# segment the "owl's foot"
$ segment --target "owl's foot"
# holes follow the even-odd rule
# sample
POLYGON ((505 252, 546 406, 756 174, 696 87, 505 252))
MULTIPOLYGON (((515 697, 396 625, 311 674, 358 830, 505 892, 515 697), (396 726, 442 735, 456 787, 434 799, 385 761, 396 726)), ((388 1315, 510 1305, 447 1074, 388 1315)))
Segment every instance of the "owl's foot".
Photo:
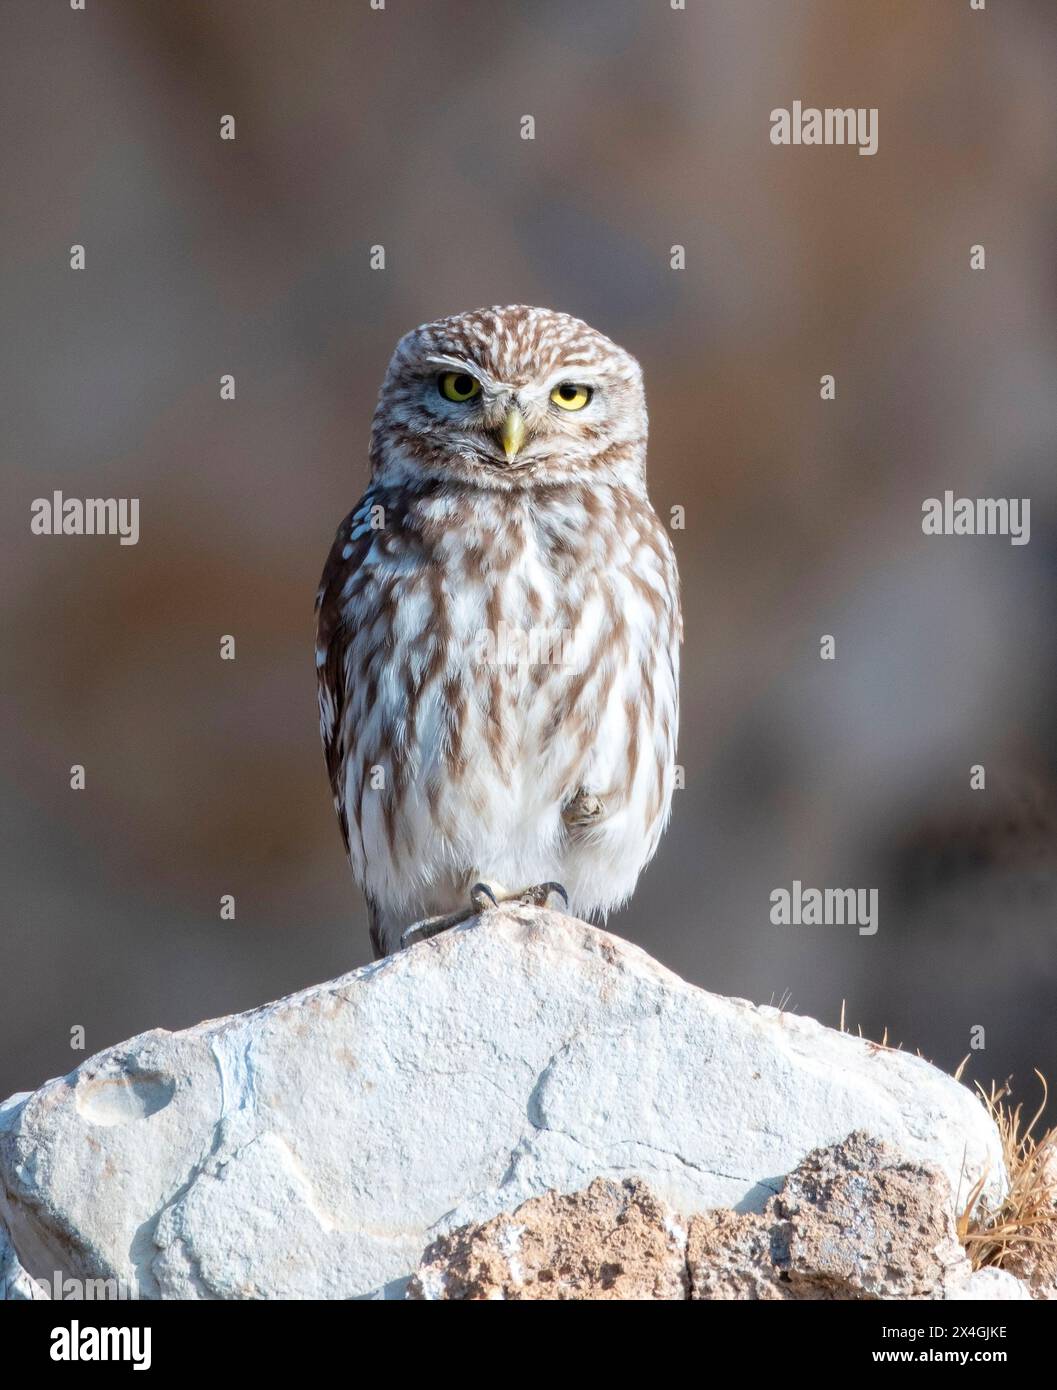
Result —
POLYGON ((478 915, 481 909, 474 905, 453 913, 436 916, 411 925, 401 934, 401 949, 405 949, 421 941, 427 940, 478 915))
POLYGON ((516 901, 529 905, 542 908, 548 907, 550 898, 552 894, 560 897, 566 911, 569 906, 569 897, 565 888, 557 882, 546 882, 541 884, 529 887, 514 896, 516 901))
POLYGON ((538 907, 547 907, 549 899, 552 894, 560 896, 567 910, 569 903, 568 893, 562 885, 556 882, 547 882, 514 891, 508 890, 497 884, 485 882, 480 882, 475 884, 471 892, 471 902, 480 901, 486 898, 491 902, 482 902, 481 910, 507 903, 515 903, 538 907))
POLYGON ((427 940, 472 918, 506 903, 515 903, 546 908, 551 894, 559 895, 568 909, 568 895, 563 886, 555 882, 547 882, 517 891, 510 891, 497 882, 484 880, 474 883, 470 891, 470 906, 453 913, 436 916, 411 925, 401 935, 401 948, 405 949, 421 941, 427 940))
POLYGON ((597 795, 581 789, 562 809, 561 816, 566 826, 572 829, 588 827, 601 821, 605 812, 604 803, 597 795))

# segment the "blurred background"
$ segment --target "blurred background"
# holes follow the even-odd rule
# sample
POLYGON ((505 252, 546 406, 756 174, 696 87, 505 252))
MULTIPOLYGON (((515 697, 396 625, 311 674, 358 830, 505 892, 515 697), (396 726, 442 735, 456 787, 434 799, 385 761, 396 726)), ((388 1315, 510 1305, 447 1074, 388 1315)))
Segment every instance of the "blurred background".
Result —
POLYGON ((952 1069, 984 1028, 967 1080, 1013 1079, 1028 1103, 1040 1094, 1033 1067, 1057 1078, 1057 81, 1057 17, 1051 0, 1006 0, 975 13, 966 0, 689 0, 683 13, 664 0, 390 0, 381 13, 364 0, 87 0, 87 8, 6 0, 2 17, 3 627, 3 937, 0 955, 0 1096, 66 1072, 91 1053, 149 1027, 180 1028, 337 975, 369 959, 364 911, 343 854, 319 747, 313 661, 314 591, 336 527, 364 489, 370 413, 394 340, 420 321, 482 304, 528 302, 577 313, 640 357, 651 409, 651 497, 662 516, 684 505, 686 529, 675 532, 686 614, 680 760, 687 776, 667 836, 632 905, 609 925, 703 987, 787 1007, 892 1039, 952 1069), (141 498, 141 543, 30 535, 30 502, 57 489, 71 496, 141 498), (879 108, 879 152, 771 146, 768 113, 794 102, 879 108), (1031 540, 923 537, 920 504, 948 487, 958 495, 1031 497, 1031 540), (879 889, 879 931, 771 925, 769 893, 792 883, 879 889), (819 660, 821 634, 836 636, 837 661, 819 660), (819 376, 836 375, 836 401, 820 401, 819 376), (986 271, 969 270, 969 246, 986 246, 986 271), (69 270, 71 244, 86 246, 86 270, 69 270), (237 660, 219 660, 221 635, 235 635, 237 660), (369 269, 370 245, 385 245, 386 270, 369 269), (220 920, 220 895, 236 896, 236 920, 220 920), (70 791, 72 764, 86 766, 86 790, 70 791), (223 114, 236 116, 236 140, 218 138, 223 114), (536 141, 519 138, 521 115, 535 116, 536 141), (236 377, 236 400, 219 399, 223 373, 236 377), (672 245, 686 246, 686 270, 669 268, 672 245), (986 791, 969 789, 975 763, 986 766, 986 791))

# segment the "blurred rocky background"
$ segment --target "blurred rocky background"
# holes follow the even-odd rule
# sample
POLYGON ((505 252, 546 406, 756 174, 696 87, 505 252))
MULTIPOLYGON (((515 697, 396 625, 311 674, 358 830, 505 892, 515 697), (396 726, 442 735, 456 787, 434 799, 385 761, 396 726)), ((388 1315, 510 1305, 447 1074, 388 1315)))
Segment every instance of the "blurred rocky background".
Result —
POLYGON ((312 644, 314 591, 335 527, 363 490, 370 412, 392 345, 413 324, 475 305, 523 301, 576 312, 634 352, 644 364, 651 412, 651 492, 660 513, 685 506, 686 527, 676 533, 686 609, 681 757, 687 775, 668 834, 632 905, 609 925, 706 988, 846 1020, 954 1068, 983 1028, 967 1079, 1006 1078, 1034 1100, 1034 1066, 1057 1076, 1057 390, 1057 17, 1049 0, 1006 0, 975 13, 966 0, 889 0, 883 5, 666 0, 392 0, 379 12, 365 0, 87 0, 87 8, 7 0, 1 20, 3 545, 4 915, 0 978, 0 1095, 67 1071, 90 1053, 148 1027, 178 1028, 327 978, 369 958, 363 909, 344 860, 318 745, 312 644), (30 501, 53 492, 141 498, 141 543, 30 535, 30 501), (1032 498, 1031 542, 922 536, 921 502, 949 487, 959 494, 1032 498), (879 108, 879 152, 771 146, 768 113, 794 102, 879 108), (812 886, 878 887, 880 931, 771 925, 768 894, 796 878, 812 886), (820 634, 837 636, 837 661, 819 661, 820 634), (236 636, 237 661, 219 660, 220 635, 236 636), (986 245, 987 271, 969 270, 972 244, 986 245), (819 400, 823 372, 837 376, 836 401, 819 400), (86 791, 69 790, 71 764, 86 765, 86 791), (369 269, 368 247, 385 244, 387 269, 369 269), (72 243, 86 246, 86 271, 68 269, 72 243), (220 401, 221 374, 236 376, 237 400, 220 401), (236 116, 236 141, 219 140, 221 115, 236 116), (536 141, 519 139, 521 115, 535 115, 536 141), (969 790, 974 763, 986 766, 986 791, 969 790), (70 1028, 86 1028, 86 1052, 70 1051, 70 1028), (672 245, 686 246, 686 270, 669 268, 672 245), (221 922, 218 902, 230 892, 238 915, 221 922))

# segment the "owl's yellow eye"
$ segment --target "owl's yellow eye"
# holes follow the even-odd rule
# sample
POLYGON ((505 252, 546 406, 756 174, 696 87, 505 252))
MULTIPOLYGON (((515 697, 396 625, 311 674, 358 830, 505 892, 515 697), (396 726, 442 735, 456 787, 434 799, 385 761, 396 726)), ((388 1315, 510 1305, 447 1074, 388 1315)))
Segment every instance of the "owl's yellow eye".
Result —
POLYGON ((562 382, 552 390, 550 397, 551 401, 563 409, 569 411, 577 411, 583 408, 591 398, 592 393, 589 387, 571 382, 562 382))
POLYGON ((438 381, 438 389, 444 398, 453 402, 463 402, 473 398, 480 393, 481 386, 479 381, 467 373, 449 372, 441 375, 438 381))

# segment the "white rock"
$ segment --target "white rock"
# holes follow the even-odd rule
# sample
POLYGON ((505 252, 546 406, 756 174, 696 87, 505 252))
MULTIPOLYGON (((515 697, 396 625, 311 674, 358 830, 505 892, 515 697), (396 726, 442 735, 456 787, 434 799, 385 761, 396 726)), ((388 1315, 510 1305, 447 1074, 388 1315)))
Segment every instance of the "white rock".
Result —
POLYGON ((0 1225, 0 1300, 15 1301, 31 1301, 47 1298, 46 1294, 40 1289, 22 1266, 4 1228, 0 1225))
MULTIPOLYGON (((0 1218, 0 1301, 32 1301, 46 1297, 22 1265, 0 1218)), ((17 1113, 30 1093, 19 1093, 0 1103, 0 1134, 17 1113)), ((3 1210, 3 1189, 0 1183, 0 1214, 3 1210)))
POLYGON ((862 1129, 942 1168, 962 1194, 985 1169, 994 1194, 1003 1173, 998 1133, 969 1090, 921 1060, 826 1028, 811 1019, 716 996, 687 984, 621 939, 553 913, 517 908, 498 912, 368 967, 243 1015, 207 1022, 181 1033, 150 1032, 104 1052, 0 1112, 0 1210, 24 1270, 50 1284, 55 1274, 123 1280, 138 1297, 398 1297, 428 1242, 446 1229, 503 1212, 548 1189, 574 1192, 598 1176, 642 1175, 673 1208, 687 1214, 720 1204, 757 1208, 808 1151, 862 1129))
POLYGON ((946 1290, 945 1301, 1032 1301, 1032 1295, 1027 1285, 1007 1271, 988 1267, 973 1272, 964 1281, 956 1283, 946 1290))

